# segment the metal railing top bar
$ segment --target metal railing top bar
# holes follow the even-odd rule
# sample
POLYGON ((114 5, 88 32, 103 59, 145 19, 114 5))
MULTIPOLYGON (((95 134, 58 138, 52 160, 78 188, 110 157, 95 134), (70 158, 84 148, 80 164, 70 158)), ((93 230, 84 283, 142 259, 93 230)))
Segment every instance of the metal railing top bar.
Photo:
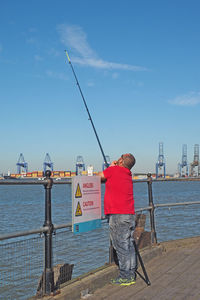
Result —
MULTIPOLYGON (((48 184, 48 180, 46 179, 38 180, 37 178, 35 179, 4 179, 0 180, 0 185, 43 185, 48 184)), ((192 177, 188 178, 165 178, 151 179, 152 183, 155 182, 160 182, 173 181, 171 182, 178 181, 184 181, 182 182, 189 181, 200 181, 200 177, 192 177)), ((53 182, 53 184, 71 184, 72 180, 72 178, 68 178, 60 180, 57 180, 52 178, 53 182)), ((133 180, 133 183, 140 183, 147 182, 150 180, 146 179, 139 179, 137 180, 133 180)))
POLYGON ((185 177, 181 178, 183 177, 180 177, 176 178, 164 178, 152 179, 152 182, 158 182, 173 181, 171 182, 177 181, 181 181, 179 182, 184 181, 182 182, 189 181, 200 181, 200 177, 185 177))
MULTIPOLYGON (((200 181, 200 177, 189 177, 185 178, 187 177, 183 178, 165 178, 151 179, 152 182, 157 182, 174 181, 172 182, 177 181, 200 181)), ((69 185, 72 181, 72 178, 74 177, 72 177, 65 180, 66 179, 58 180, 53 180, 53 183, 56 184, 64 184, 68 183, 69 185)), ((140 183, 147 182, 150 180, 146 179, 135 179, 134 178, 133 183, 140 183)), ((102 184, 105 184, 103 181, 102 184)))
POLYGON ((3 179, 5 180, 0 180, 0 185, 41 185, 48 184, 48 180, 44 179, 45 180, 41 180, 35 179, 37 180, 21 179, 3 179))
MULTIPOLYGON (((178 181, 182 182, 181 181, 183 182, 188 181, 200 181, 200 177, 185 177, 183 178, 161 178, 155 179, 151 178, 151 181, 152 183, 157 182, 166 182, 171 181, 173 182, 178 181)), ((135 179, 134 178, 133 183, 138 183, 147 182, 150 180, 146 179, 135 179)))
MULTIPOLYGON (((33 179, 2 179, 4 180, 0 180, 0 185, 43 185, 48 184, 48 180, 44 179, 43 180, 33 179)), ((54 184, 71 184, 71 178, 67 179, 69 180, 56 181, 58 180, 53 180, 53 178, 52 177, 53 183, 54 184)))
POLYGON ((173 181, 200 181, 200 177, 185 177, 181 178, 179 177, 177 178, 166 178, 152 179, 153 182, 173 181))

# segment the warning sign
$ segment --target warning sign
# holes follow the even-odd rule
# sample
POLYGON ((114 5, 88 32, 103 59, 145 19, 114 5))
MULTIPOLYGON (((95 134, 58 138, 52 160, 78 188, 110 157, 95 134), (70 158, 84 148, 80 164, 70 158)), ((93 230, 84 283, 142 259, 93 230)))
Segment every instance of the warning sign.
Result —
POLYGON ((101 184, 99 176, 74 176, 72 182, 72 231, 76 234, 89 231, 101 227, 101 184))
POLYGON ((75 196, 75 198, 82 198, 82 195, 79 183, 77 185, 75 196))
POLYGON ((82 216, 82 212, 80 204, 80 202, 78 202, 75 214, 76 218, 78 216, 82 216))

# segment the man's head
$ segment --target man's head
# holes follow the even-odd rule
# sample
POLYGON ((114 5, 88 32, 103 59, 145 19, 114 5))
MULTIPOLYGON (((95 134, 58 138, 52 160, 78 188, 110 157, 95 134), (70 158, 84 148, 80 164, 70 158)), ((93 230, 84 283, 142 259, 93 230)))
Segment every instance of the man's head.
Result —
POLYGON ((129 154, 125 154, 121 155, 120 159, 118 161, 118 165, 128 168, 130 171, 131 169, 135 164, 136 161, 134 156, 132 154, 128 153, 129 154))

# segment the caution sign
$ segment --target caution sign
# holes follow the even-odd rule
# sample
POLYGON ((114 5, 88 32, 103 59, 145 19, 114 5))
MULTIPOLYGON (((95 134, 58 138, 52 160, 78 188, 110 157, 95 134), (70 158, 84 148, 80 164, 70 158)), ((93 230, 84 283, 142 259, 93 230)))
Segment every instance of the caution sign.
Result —
POLYGON ((82 212, 80 204, 80 202, 78 202, 75 214, 76 218, 78 216, 82 216, 82 212))
POLYGON ((101 182, 99 176, 74 176, 72 180, 72 230, 74 234, 78 234, 99 228, 101 227, 101 182))
POLYGON ((75 198, 82 198, 82 195, 79 183, 77 185, 75 196, 75 198))

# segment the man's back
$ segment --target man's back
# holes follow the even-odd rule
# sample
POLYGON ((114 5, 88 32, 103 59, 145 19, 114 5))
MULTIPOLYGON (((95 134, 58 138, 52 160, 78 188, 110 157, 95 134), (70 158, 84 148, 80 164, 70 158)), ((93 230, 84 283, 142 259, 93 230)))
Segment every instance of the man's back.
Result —
POLYGON ((105 179, 106 179, 106 187, 104 201, 104 210, 105 214, 135 214, 134 207, 133 190, 132 175, 129 169, 126 168, 121 166, 112 166, 103 171, 105 179))

